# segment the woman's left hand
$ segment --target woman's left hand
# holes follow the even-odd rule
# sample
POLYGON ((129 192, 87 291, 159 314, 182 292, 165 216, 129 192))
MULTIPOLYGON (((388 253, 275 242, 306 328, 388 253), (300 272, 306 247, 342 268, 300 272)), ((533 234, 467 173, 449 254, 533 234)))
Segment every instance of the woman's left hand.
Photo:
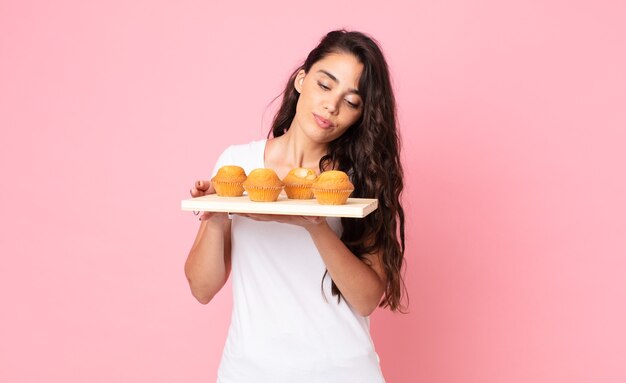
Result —
POLYGON ((283 215, 265 214, 237 213, 232 214, 241 216, 258 221, 273 222, 285 223, 299 226, 303 227, 308 230, 312 229, 321 225, 326 224, 324 217, 312 216, 283 215))

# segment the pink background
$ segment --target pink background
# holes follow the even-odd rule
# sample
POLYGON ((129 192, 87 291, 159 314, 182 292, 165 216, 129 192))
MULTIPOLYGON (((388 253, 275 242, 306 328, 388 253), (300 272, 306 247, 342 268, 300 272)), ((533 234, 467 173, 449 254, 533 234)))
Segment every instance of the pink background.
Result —
POLYGON ((0 382, 213 382, 229 320, 230 285, 206 307, 192 299, 182 269, 198 225, 194 216, 178 209, 193 181, 207 176, 219 152, 227 145, 265 137, 274 109, 266 105, 279 93, 288 74, 327 31, 341 26, 366 31, 380 40, 391 66, 398 102, 406 171, 407 280, 412 313, 401 315, 379 310, 372 316, 372 331, 388 382, 625 382, 626 378, 626 32, 623 21, 626 7, 617 1, 474 1, 358 2, 325 0, 309 3, 270 1, 249 4, 199 1, 46 1, 0 0, 0 230, 0 382))

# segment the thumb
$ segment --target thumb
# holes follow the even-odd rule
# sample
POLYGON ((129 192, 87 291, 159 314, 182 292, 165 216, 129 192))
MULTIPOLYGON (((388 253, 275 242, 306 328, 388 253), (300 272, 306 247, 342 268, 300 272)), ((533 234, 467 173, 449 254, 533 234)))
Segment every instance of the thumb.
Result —
POLYGON ((301 217, 308 221, 312 223, 318 224, 323 221, 323 217, 317 216, 303 216, 301 217))
POLYGON ((206 193, 203 194, 210 194, 215 193, 215 190, 213 186, 211 181, 207 180, 198 180, 200 181, 196 181, 195 188, 206 193))

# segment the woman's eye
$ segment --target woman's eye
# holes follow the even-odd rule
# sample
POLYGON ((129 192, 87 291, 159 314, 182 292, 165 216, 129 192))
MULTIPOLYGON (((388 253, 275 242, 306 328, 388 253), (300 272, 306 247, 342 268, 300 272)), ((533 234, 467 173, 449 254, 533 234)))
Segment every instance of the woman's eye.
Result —
POLYGON ((325 90, 330 90, 330 88, 324 84, 320 82, 318 82, 319 87, 325 90))
POLYGON ((360 106, 359 105, 348 100, 345 100, 346 102, 349 106, 350 107, 354 109, 356 109, 360 106))

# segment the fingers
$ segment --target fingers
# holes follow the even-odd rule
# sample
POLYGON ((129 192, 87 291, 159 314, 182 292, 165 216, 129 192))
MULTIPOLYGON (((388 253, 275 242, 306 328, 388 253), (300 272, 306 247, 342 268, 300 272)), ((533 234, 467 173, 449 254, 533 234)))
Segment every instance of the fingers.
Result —
POLYGON ((204 192, 199 191, 195 186, 194 187, 190 189, 190 193, 193 198, 198 197, 204 195, 204 192))
POLYGON ((257 221, 267 221, 269 220, 265 218, 264 215, 259 214, 239 213, 232 213, 230 214, 235 215, 251 219, 257 221))
POLYGON ((301 216, 301 218, 312 223, 318 224, 319 223, 322 221, 323 217, 317 216, 301 216))
POLYGON ((195 198, 195 197, 204 196, 204 195, 214 193, 215 191, 210 181, 206 180, 198 180, 200 181, 196 181, 190 191, 191 196, 195 198))
POLYGON ((257 221, 270 222, 268 221, 283 223, 291 223, 298 219, 294 216, 284 215, 266 214, 250 213, 234 213, 232 214, 248 218, 257 221))
POLYGON ((206 191, 205 194, 212 194, 216 193, 216 191, 213 185, 211 184, 213 183, 208 182, 209 186, 206 191))
POLYGON ((207 191, 211 186, 211 182, 207 180, 197 180, 194 186, 199 190, 207 191))
POLYGON ((273 222, 282 223, 300 226, 305 227, 310 227, 318 225, 325 221, 324 217, 314 216, 304 216, 282 215, 265 214, 247 213, 233 213, 236 215, 248 218, 256 221, 265 222, 273 222))

